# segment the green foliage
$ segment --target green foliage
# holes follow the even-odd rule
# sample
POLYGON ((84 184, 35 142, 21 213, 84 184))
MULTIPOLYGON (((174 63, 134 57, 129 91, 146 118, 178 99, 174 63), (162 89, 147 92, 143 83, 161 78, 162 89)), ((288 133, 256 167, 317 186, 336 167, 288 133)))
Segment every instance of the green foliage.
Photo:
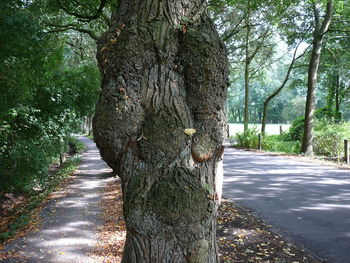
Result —
POLYGON ((304 130, 304 117, 302 116, 298 116, 293 122, 286 136, 286 140, 291 141, 301 141, 303 136, 304 130))
POLYGON ((326 119, 321 120, 317 121, 315 126, 314 133, 313 147, 316 155, 339 157, 343 156, 344 152, 344 139, 350 139, 350 123, 333 123, 326 119))
POLYGON ((15 1, 5 0, 0 2, 0 33, 3 37, 0 46, 0 183, 0 192, 32 193, 34 187, 43 187, 47 182, 49 164, 57 159, 59 155, 68 149, 67 145, 68 141, 77 153, 81 150, 82 145, 67 138, 72 133, 78 131, 82 119, 86 116, 90 117, 93 113, 99 90, 100 81, 98 69, 93 59, 84 58, 81 54, 77 55, 75 50, 66 44, 70 38, 78 35, 71 32, 68 36, 47 33, 47 29, 41 23, 43 16, 42 11, 39 7, 41 1, 15 1))
MULTIPOLYGON (((209 0, 210 13, 216 24, 223 39, 226 43, 232 63, 232 70, 230 74, 230 80, 232 84, 228 92, 227 110, 229 122, 242 122, 243 116, 244 84, 243 80, 244 76, 245 48, 250 52, 257 51, 256 57, 250 57, 250 67, 252 71, 250 81, 250 91, 249 120, 256 123, 261 120, 261 110, 264 99, 273 91, 272 87, 279 85, 287 64, 290 60, 291 53, 298 43, 302 41, 301 49, 305 48, 307 43, 313 43, 313 36, 312 29, 315 24, 313 10, 313 4, 319 9, 321 22, 325 14, 327 0, 317 1, 277 1, 273 0, 263 1, 252 0, 248 1, 238 0, 209 0), (248 44, 243 42, 247 27, 245 21, 249 14, 251 21, 250 34, 252 39, 262 32, 267 25, 273 27, 273 34, 265 39, 258 37, 258 43, 263 42, 265 46, 270 46, 269 41, 280 44, 272 47, 277 54, 270 60, 277 62, 270 64, 256 63, 257 59, 268 54, 255 49, 254 41, 248 44), (256 65, 260 66, 257 70, 253 69, 256 65), (290 52, 286 56, 282 54, 290 52)), ((350 101, 349 82, 350 73, 349 68, 349 46, 348 37, 349 27, 350 1, 334 1, 335 10, 334 17, 324 43, 321 62, 319 69, 319 79, 317 90, 317 108, 328 106, 328 116, 339 120, 349 119, 350 111, 348 106, 350 101)), ((311 58, 311 48, 298 62, 293 70, 288 87, 277 97, 271 101, 268 122, 275 123, 291 122, 304 112, 307 81, 307 65, 311 58)))
POLYGON ((262 146, 264 150, 275 152, 279 152, 296 154, 300 153, 301 148, 301 144, 300 141, 286 141, 286 136, 284 135, 273 135, 269 136, 265 136, 263 140, 263 144, 262 146))
POLYGON ((19 192, 29 193, 33 188, 35 186, 42 183, 46 176, 48 167, 50 161, 46 153, 45 148, 49 148, 48 141, 21 140, 16 142, 16 144, 8 151, 6 155, 2 155, 0 161, 0 180, 3 182, 0 187, 0 191, 19 192))
MULTIPOLYGON (((350 123, 336 123, 331 119, 325 117, 329 117, 329 112, 325 108, 317 110, 315 115, 316 123, 315 121, 314 132, 313 145, 314 151, 316 155, 329 156, 339 157, 343 155, 344 139, 350 139, 350 123)), ((295 143, 295 140, 299 142, 302 140, 304 127, 304 117, 298 117, 293 123, 288 133, 283 137, 288 142, 295 143)), ((267 142, 267 148, 273 148, 276 146, 270 146, 271 142, 267 142)))
MULTIPOLYGON (((301 141, 303 137, 304 131, 304 116, 298 116, 293 122, 287 134, 286 135, 286 140, 289 141, 301 141)), ((327 108, 321 108, 315 111, 315 119, 317 120, 326 119, 330 119, 334 118, 334 115, 330 114, 327 108)))
POLYGON ((85 145, 75 137, 71 136, 69 138, 68 136, 68 141, 67 143, 69 148, 69 152, 71 155, 78 154, 82 153, 85 149, 85 145))
POLYGON ((254 128, 248 128, 246 132, 241 133, 237 133, 234 138, 236 140, 238 148, 239 147, 241 147, 249 149, 257 149, 258 145, 258 131, 256 127, 252 127, 254 128))
POLYGON ((49 164, 55 160, 58 156, 67 150, 66 134, 71 130, 65 125, 73 120, 65 114, 47 116, 43 116, 41 111, 31 107, 19 105, 18 107, 10 110, 4 115, 3 120, 0 124, 0 182, 0 192, 31 193, 34 187, 41 187, 46 183, 49 164))

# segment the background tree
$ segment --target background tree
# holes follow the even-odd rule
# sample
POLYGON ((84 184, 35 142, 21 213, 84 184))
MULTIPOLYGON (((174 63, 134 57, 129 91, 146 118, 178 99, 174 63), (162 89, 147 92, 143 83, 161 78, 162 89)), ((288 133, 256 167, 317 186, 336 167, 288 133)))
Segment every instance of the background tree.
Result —
MULTIPOLYGON (((222 38, 226 43, 228 47, 231 66, 233 74, 243 77, 244 93, 244 112, 243 116, 244 130, 247 131, 249 122, 252 91, 252 86, 255 85, 254 80, 261 75, 264 69, 272 63, 274 50, 276 43, 273 34, 272 26, 268 19, 272 12, 268 10, 270 7, 268 3, 255 1, 241 1, 212 1, 213 16, 219 29, 222 38)), ((257 104, 254 100, 253 105, 257 104)))
POLYGON ((320 65, 320 91, 324 93, 326 102, 324 106, 327 108, 329 118, 333 118, 338 121, 342 120, 344 111, 349 107, 345 104, 347 103, 350 95, 349 80, 350 57, 349 59, 349 35, 350 29, 349 12, 350 6, 344 3, 341 7, 338 5, 328 32, 328 36, 323 53, 323 59, 320 65))
POLYGON ((324 37, 327 32, 332 19, 333 14, 334 10, 334 5, 333 1, 328 1, 325 13, 325 17, 322 21, 320 11, 320 6, 315 2, 312 3, 312 6, 314 14, 314 21, 313 42, 312 53, 311 58, 309 63, 308 74, 308 84, 306 104, 305 112, 304 131, 302 146, 302 152, 309 155, 313 154, 313 148, 312 144, 313 136, 313 132, 315 104, 316 95, 317 79, 318 68, 320 63, 320 59, 323 41, 324 37))
POLYGON ((280 94, 280 93, 286 85, 290 78, 293 67, 296 61, 304 55, 307 50, 306 48, 303 53, 297 56, 298 50, 299 52, 299 47, 302 42, 301 40, 295 48, 292 59, 287 70, 287 72, 283 81, 280 86, 271 93, 264 102, 263 105, 262 122, 261 129, 261 133, 264 137, 265 133, 266 123, 267 122, 268 108, 269 104, 276 96, 280 94))

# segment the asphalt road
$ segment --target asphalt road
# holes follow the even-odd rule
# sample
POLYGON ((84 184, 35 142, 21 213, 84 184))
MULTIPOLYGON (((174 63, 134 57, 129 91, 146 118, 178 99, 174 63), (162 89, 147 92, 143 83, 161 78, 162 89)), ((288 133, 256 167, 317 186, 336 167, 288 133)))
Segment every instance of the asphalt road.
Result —
POLYGON ((257 215, 278 229, 288 238, 301 245, 313 254, 332 263, 350 263, 350 170, 339 169, 312 163, 295 161, 287 158, 229 148, 225 150, 224 163, 223 197, 232 200, 239 205, 252 209, 257 215))
POLYGON ((86 150, 81 157, 82 161, 75 175, 75 179, 64 189, 54 194, 58 197, 49 201, 47 205, 43 208, 40 214, 41 222, 38 231, 17 239, 5 245, 4 252, 9 251, 14 251, 21 255, 21 257, 1 261, 5 263, 20 262, 47 263, 51 262, 58 263, 82 263, 97 262, 88 255, 96 248, 98 241, 97 230, 102 224, 102 213, 99 203, 101 198, 102 190, 110 179, 110 173, 111 171, 101 159, 98 151, 93 142, 85 137, 79 136, 78 138, 86 144, 86 150))

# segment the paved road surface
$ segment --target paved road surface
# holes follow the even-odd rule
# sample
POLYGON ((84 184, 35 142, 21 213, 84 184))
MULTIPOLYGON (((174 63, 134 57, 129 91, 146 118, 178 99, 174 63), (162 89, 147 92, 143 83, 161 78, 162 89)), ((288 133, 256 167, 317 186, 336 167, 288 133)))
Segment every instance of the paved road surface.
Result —
POLYGON ((56 199, 50 201, 41 212, 42 221, 40 231, 29 234, 27 237, 21 238, 5 246, 5 250, 9 250, 22 251, 26 258, 22 260, 15 259, 5 260, 2 262, 38 262, 47 263, 51 262, 74 263, 72 262, 87 263, 92 261, 86 254, 95 248, 97 243, 97 237, 96 230, 101 224, 101 211, 99 206, 99 202, 101 195, 100 191, 110 179, 106 176, 111 172, 100 158, 99 152, 92 141, 84 137, 79 137, 87 146, 87 150, 82 156, 82 161, 76 174, 76 178, 63 193, 68 194, 64 197, 56 199))
POLYGON ((226 149, 224 159, 224 169, 225 173, 223 194, 225 198, 228 198, 243 206, 250 208, 269 223, 278 228, 288 237, 300 244, 319 257, 326 259, 331 263, 350 263, 350 170, 338 169, 311 163, 301 162, 281 157, 233 149, 226 149))

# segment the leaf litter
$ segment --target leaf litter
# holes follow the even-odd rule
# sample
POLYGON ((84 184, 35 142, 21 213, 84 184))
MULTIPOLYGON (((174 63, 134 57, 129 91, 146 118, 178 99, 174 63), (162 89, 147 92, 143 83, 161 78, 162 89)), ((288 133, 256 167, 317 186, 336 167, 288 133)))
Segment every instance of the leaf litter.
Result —
POLYGON ((319 263, 324 262, 315 258, 302 248, 288 241, 272 229, 272 226, 255 217, 250 210, 237 206, 227 200, 223 200, 219 209, 217 220, 218 225, 217 234, 219 249, 220 261, 230 263, 285 263, 319 263))
MULTIPOLYGON (((219 208, 217 220, 218 225, 217 236, 219 248, 220 262, 231 263, 320 263, 323 261, 318 260, 301 248, 287 241, 280 234, 276 233, 272 230, 272 226, 255 217, 250 210, 243 208, 237 206, 227 200, 223 200, 219 208)), ((99 245, 91 255, 97 262, 112 263, 117 263, 121 262, 126 234, 125 223, 123 218, 122 205, 122 193, 120 180, 116 179, 109 182, 103 193, 103 198, 101 203, 104 213, 104 223, 99 232, 99 245)))
MULTIPOLYGON (((218 241, 220 262, 231 263, 320 263, 324 262, 316 259, 301 248, 289 242, 279 234, 272 230, 272 226, 255 217, 250 210, 235 205, 227 200, 223 200, 218 210, 217 225, 217 237, 218 241)), ((120 180, 113 178, 103 190, 103 196, 100 203, 103 211, 103 223, 98 232, 99 236, 98 245, 94 251, 88 254, 92 261, 98 263, 119 263, 121 262, 126 234, 126 229, 123 217, 122 204, 122 193, 120 180)), ((21 258, 21 251, 10 251, 0 256, 0 259, 15 257, 21 258)), ((33 220, 31 224, 31 230, 37 226, 39 219, 33 220)), ((17 237, 25 234, 29 229, 24 229, 27 231, 20 231, 17 235, 17 237)), ((2 248, 0 245, 0 253, 2 248)))

